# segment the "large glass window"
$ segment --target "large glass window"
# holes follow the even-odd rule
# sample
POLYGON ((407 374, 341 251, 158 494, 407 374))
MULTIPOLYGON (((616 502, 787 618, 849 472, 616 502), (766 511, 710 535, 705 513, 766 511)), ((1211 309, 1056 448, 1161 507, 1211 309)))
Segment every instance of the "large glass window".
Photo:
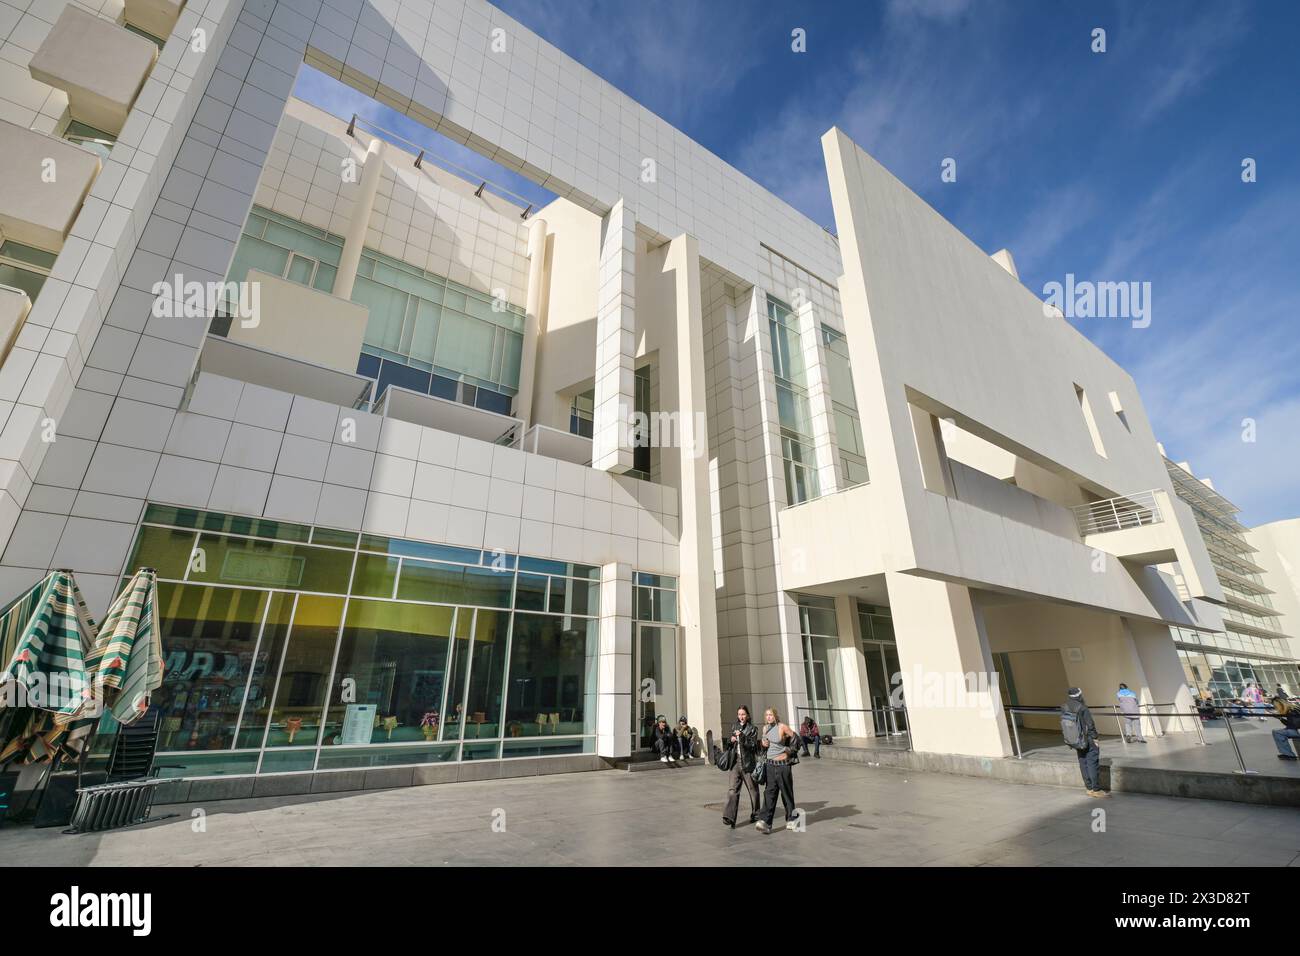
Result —
POLYGON ((826 359, 833 416, 835 421, 836 438, 840 459, 840 479, 846 487, 866 482, 868 478, 864 444, 854 388, 853 377, 846 336, 826 326, 822 326, 821 330, 826 359))
POLYGON ((820 493, 815 461, 811 409, 808 396, 806 370, 801 336, 791 308, 769 295, 767 303, 782 450, 788 503, 793 505, 817 497, 820 493))
MULTIPOLYGON (((128 565, 155 567, 160 575, 159 615, 167 672, 155 703, 160 715, 159 771, 170 776, 291 771, 585 752, 595 750, 596 639, 600 570, 593 566, 150 504, 128 565)), ((655 615, 675 617, 674 579, 642 575, 655 615)))
POLYGON ((808 705, 823 733, 844 734, 849 730, 848 714, 844 711, 845 695, 840 646, 834 601, 830 599, 805 596, 799 599, 799 614, 804 654, 808 705))
POLYGON ((327 684, 333 664, 344 604, 341 598, 299 594, 274 694, 265 747, 314 746, 318 740, 327 684))
POLYGON ((266 670, 265 655, 258 655, 258 641, 267 602, 266 592, 161 583, 158 590, 159 614, 164 652, 164 681, 152 702, 159 712, 159 750, 189 749, 202 750, 229 749, 233 746, 246 693, 259 694, 266 670))
POLYGON ((516 613, 514 621, 507 693, 506 738, 541 736, 580 736, 595 734, 596 654, 596 621, 589 619, 539 614, 516 613))
MULTIPOLYGON (((378 380, 377 397, 389 383, 507 414, 518 385, 524 322, 523 309, 369 248, 363 251, 351 299, 370 309, 358 372, 378 380)), ((232 282, 244 281, 251 268, 325 292, 333 291, 344 239, 257 205, 252 207, 227 277, 232 282)))
POLYGON ((447 661, 454 609, 383 601, 353 600, 349 603, 333 679, 323 744, 328 745, 382 744, 434 740, 442 714, 447 661))
POLYGON ((30 301, 34 303, 55 262, 57 254, 5 239, 0 245, 0 284, 18 288, 26 292, 30 301))

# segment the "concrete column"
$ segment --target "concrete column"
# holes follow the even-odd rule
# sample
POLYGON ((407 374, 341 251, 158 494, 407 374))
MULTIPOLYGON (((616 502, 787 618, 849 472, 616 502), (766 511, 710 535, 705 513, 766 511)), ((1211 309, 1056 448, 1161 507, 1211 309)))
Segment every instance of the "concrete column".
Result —
POLYGON ((620 200, 602 222, 598 283, 592 453, 592 467, 622 474, 633 468, 634 463, 630 424, 635 405, 635 214, 620 200))
POLYGON ((517 394, 515 400, 514 415, 523 421, 523 429, 525 433, 532 424, 533 397, 541 314, 544 304, 543 295, 545 284, 545 257, 547 230, 546 220, 535 218, 530 221, 527 248, 529 263, 525 310, 525 323, 517 394))
MULTIPOLYGON (((1145 677, 1150 700, 1143 699, 1143 703, 1172 704, 1177 711, 1188 712, 1195 709, 1195 703, 1181 659, 1168 627, 1158 623, 1125 618, 1124 622, 1145 677)), ((1178 718, 1170 716, 1159 718, 1159 724, 1167 732, 1196 732, 1195 718, 1178 718)), ((1143 720, 1144 728, 1149 729, 1151 722, 1143 720)))
POLYGON ((973 605, 968 588, 904 573, 886 571, 886 580, 895 630, 899 637, 897 645, 913 748, 918 751, 997 757, 1009 756, 1013 751, 998 690, 990 675, 994 673, 981 611, 973 605), (988 683, 980 687, 981 674, 988 683))
POLYGON ((633 603, 632 570, 630 564, 610 563, 602 567, 600 600, 597 714, 597 751, 600 756, 610 758, 628 757, 631 752, 632 735, 633 627, 632 611, 633 603))
MULTIPOLYGON (((863 711, 870 707, 870 700, 868 676, 860 639, 860 629, 855 598, 851 595, 836 595, 835 600, 836 621, 840 644, 839 658, 846 699, 840 706, 852 711, 863 711)), ((873 725, 869 714, 860 712, 836 716, 843 717, 852 737, 867 737, 873 734, 873 725)))
POLYGON ((332 291, 335 296, 350 300, 375 200, 382 176, 385 142, 378 137, 373 137, 368 147, 352 212, 332 291))
POLYGON ((677 485, 679 493, 680 532, 679 613, 683 634, 686 713, 696 722, 701 734, 711 729, 720 735, 721 707, 711 499, 710 493, 703 324, 698 243, 693 237, 682 235, 668 243, 662 272, 673 276, 673 317, 672 349, 662 352, 660 370, 660 394, 670 404, 666 410, 677 413, 677 433, 671 443, 661 443, 660 454, 665 483, 677 485))

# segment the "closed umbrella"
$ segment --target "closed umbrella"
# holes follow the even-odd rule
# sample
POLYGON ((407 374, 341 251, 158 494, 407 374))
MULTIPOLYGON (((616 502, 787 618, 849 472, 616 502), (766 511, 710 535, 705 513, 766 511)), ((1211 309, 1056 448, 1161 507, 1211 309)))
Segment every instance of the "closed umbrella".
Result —
POLYGON ((51 574, 0 612, 0 653, 8 652, 7 665, 1 675, 0 708, 11 708, 0 724, 0 764, 23 754, 28 761, 44 759, 52 754, 64 734, 64 726, 92 699, 85 658, 93 643, 96 628, 71 572, 62 569, 51 574))
POLYGON ((86 667, 92 682, 101 689, 105 703, 119 723, 130 724, 147 711, 151 694, 162 684, 163 670, 161 639, 155 616, 157 601, 156 571, 146 568, 138 571, 113 603, 100 627, 98 638, 86 659, 86 667))

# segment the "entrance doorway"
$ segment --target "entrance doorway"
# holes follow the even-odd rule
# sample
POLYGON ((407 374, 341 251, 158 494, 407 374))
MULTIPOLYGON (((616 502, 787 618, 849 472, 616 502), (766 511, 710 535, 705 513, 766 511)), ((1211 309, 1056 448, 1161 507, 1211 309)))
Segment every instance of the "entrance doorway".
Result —
POLYGON ((667 718, 669 725, 675 727, 681 708, 682 699, 678 667, 678 627, 659 624, 640 623, 636 625, 634 659, 638 668, 633 691, 634 697, 632 734, 634 750, 649 750, 652 745, 652 733, 656 717, 660 714, 667 718))
POLYGON ((901 673, 896 644, 864 639, 862 643, 870 695, 873 729, 876 736, 898 735, 907 731, 906 716, 900 711, 884 710, 892 705, 891 695, 897 689, 900 699, 902 695, 901 687, 893 678, 901 673))

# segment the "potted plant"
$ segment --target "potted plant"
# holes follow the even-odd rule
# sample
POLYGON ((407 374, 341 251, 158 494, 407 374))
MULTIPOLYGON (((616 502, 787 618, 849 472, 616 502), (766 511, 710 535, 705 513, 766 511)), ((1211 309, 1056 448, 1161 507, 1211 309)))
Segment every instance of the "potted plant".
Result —
POLYGON ((391 740, 393 730, 397 728, 399 724, 396 715, 387 715, 382 718, 381 725, 387 734, 387 739, 391 740))
POLYGON ((424 736, 427 741, 431 741, 435 740, 438 731, 439 715, 435 709, 425 712, 421 720, 421 728, 424 736))

